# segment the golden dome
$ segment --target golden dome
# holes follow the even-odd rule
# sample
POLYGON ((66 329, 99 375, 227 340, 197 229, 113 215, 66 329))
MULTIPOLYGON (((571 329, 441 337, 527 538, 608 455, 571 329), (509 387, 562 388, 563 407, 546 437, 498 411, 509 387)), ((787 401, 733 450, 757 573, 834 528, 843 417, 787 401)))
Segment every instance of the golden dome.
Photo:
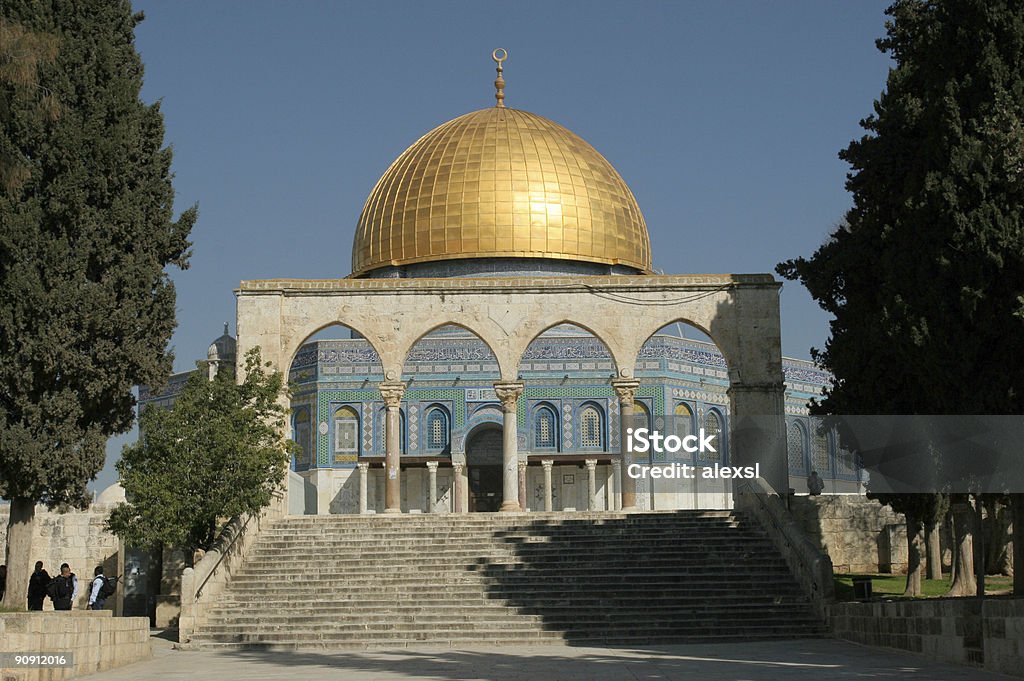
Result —
POLYGON ((407 149, 385 172, 367 199, 358 222, 353 249, 353 277, 383 266, 452 259, 509 257, 546 258, 622 265, 646 272, 650 270, 650 247, 645 221, 631 191, 609 162, 580 137, 548 119, 521 110, 493 107, 460 116, 432 130, 407 149))

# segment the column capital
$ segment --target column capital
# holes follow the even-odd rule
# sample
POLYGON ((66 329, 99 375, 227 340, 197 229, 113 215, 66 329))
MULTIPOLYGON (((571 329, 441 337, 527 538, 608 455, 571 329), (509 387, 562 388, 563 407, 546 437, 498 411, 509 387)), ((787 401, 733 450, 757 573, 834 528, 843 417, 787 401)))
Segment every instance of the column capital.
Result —
POLYGON ((622 464, 622 463, 621 459, 617 458, 612 458, 611 460, 611 464, 614 470, 615 469, 620 469, 622 464))
POLYGON ((544 469, 550 470, 553 466, 554 460, 548 459, 546 460, 542 460, 541 463, 544 469))
POLYGON ((501 382, 493 384, 497 397, 501 401, 504 411, 516 411, 518 398, 522 395, 524 388, 524 382, 501 382))
POLYGON ((357 466, 361 472, 364 472, 368 470, 369 466, 369 462, 357 462, 357 466))
POLYGON ((428 469, 432 471, 436 471, 438 467, 438 462, 436 461, 430 461, 425 463, 428 469))
POLYGON ((519 461, 518 464, 518 468, 520 472, 526 470, 528 467, 528 462, 524 461, 519 461))
POLYGON ((378 384, 378 388, 387 407, 398 407, 406 389, 406 384, 401 382, 384 382, 378 384))
POLYGON ((596 470, 597 463, 597 459, 586 459, 585 462, 586 468, 591 471, 596 470))
POLYGON ((611 384, 621 404, 626 405, 633 405, 635 393, 640 384, 639 381, 632 379, 612 379, 611 384))
POLYGON ((462 473, 461 472, 464 466, 464 464, 460 463, 454 463, 453 462, 452 467, 456 474, 462 473))

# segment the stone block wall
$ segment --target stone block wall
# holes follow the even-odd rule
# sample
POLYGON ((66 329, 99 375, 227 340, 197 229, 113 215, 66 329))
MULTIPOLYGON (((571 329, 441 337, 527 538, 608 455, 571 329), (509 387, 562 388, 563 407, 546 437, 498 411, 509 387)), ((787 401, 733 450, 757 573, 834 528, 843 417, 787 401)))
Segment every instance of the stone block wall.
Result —
MULTIPOLYGON (((45 568, 51 576, 59 575, 59 566, 66 561, 79 579, 79 594, 73 608, 84 610, 88 602, 88 589, 96 566, 102 564, 106 575, 120 575, 119 561, 124 561, 119 554, 119 540, 103 528, 112 506, 103 504, 94 504, 84 511, 74 511, 63 514, 47 510, 45 506, 36 506, 35 531, 32 546, 31 564, 42 559, 45 568)), ((3 504, 0 508, 0 547, 6 546, 6 537, 10 506, 3 504)), ((21 588, 27 592, 27 584, 20 586, 8 584, 8 589, 21 588)), ((52 610, 52 602, 45 598, 43 608, 52 610)), ((118 598, 108 600, 108 607, 112 607, 118 598)), ((123 585, 119 582, 117 596, 123 592, 123 585)))
POLYGON ((23 669, 6 668, 0 671, 0 677, 4 681, 56 681, 101 671, 147 659, 152 655, 148 618, 133 617, 129 618, 112 617, 110 611, 86 611, 52 612, 38 613, 0 613, 0 653, 38 653, 73 654, 74 667, 23 669))
POLYGON ((1024 677, 1024 599, 987 599, 983 606, 983 636, 985 667, 994 671, 1024 677))
POLYGON ((937 660, 983 667, 996 672, 1024 676, 1024 599, 989 598, 983 601, 973 598, 950 598, 925 600, 864 603, 837 603, 830 606, 830 623, 834 637, 869 645, 892 648, 923 654, 937 660))
POLYGON ((826 495, 822 496, 795 496, 790 498, 790 508, 794 517, 808 537, 830 555, 835 573, 889 572, 905 574, 907 566, 905 518, 888 507, 859 495, 826 495))

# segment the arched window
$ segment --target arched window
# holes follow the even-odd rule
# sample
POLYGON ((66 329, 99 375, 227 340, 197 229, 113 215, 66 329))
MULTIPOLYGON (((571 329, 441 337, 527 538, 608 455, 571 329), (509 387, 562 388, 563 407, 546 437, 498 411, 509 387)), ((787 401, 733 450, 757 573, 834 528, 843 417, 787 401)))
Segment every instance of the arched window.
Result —
POLYGON ((295 411, 293 422, 293 439, 298 445, 301 450, 295 454, 295 467, 298 469, 304 469, 309 467, 312 453, 311 432, 311 428, 309 410, 305 408, 300 408, 295 411))
POLYGON ((534 449, 554 449, 557 444, 557 420, 555 412, 549 405, 541 405, 534 411, 534 449))
POLYGON ((697 455, 704 461, 717 462, 722 460, 724 443, 722 437, 722 421, 717 411, 710 409, 705 412, 702 425, 704 432, 705 438, 710 438, 716 451, 703 451, 697 455))
POLYGON ((339 408, 334 412, 334 463, 345 463, 357 461, 359 448, 359 416, 354 408, 346 405, 339 408))
POLYGON ((651 428, 651 418, 650 411, 644 403, 639 400, 635 401, 633 406, 634 410, 634 428, 651 428))
POLYGON ((790 472, 797 474, 804 474, 806 470, 805 451, 806 453, 804 428, 797 422, 793 422, 789 427, 787 437, 787 441, 788 463, 790 472))
POLYGON ((814 425, 814 435, 812 439, 812 469, 822 474, 830 471, 831 467, 829 451, 829 440, 828 433, 821 429, 821 424, 819 423, 814 425))
POLYGON ((674 416, 673 431, 680 439, 693 434, 693 411, 684 403, 679 403, 675 406, 673 416, 674 416))
POLYGON ((578 419, 580 436, 579 440, 581 448, 602 448, 603 442, 602 414, 594 404, 588 404, 581 411, 578 419))
POLYGON ((428 410, 426 421, 426 438, 427 450, 433 452, 439 452, 445 450, 449 444, 450 434, 449 421, 447 411, 441 407, 433 407, 428 410))

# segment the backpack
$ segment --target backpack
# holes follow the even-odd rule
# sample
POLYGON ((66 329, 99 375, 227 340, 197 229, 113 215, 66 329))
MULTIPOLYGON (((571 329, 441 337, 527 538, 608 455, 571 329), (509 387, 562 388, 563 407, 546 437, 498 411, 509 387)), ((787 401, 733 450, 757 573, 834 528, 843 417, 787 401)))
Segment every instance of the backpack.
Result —
POLYGON ((47 595, 55 602, 62 599, 68 599, 72 596, 73 590, 73 582, 70 576, 66 578, 62 576, 58 576, 51 581, 47 588, 47 595))
POLYGON ((115 594, 116 588, 117 578, 110 578, 101 575, 99 576, 103 581, 98 593, 98 598, 104 600, 115 594))

